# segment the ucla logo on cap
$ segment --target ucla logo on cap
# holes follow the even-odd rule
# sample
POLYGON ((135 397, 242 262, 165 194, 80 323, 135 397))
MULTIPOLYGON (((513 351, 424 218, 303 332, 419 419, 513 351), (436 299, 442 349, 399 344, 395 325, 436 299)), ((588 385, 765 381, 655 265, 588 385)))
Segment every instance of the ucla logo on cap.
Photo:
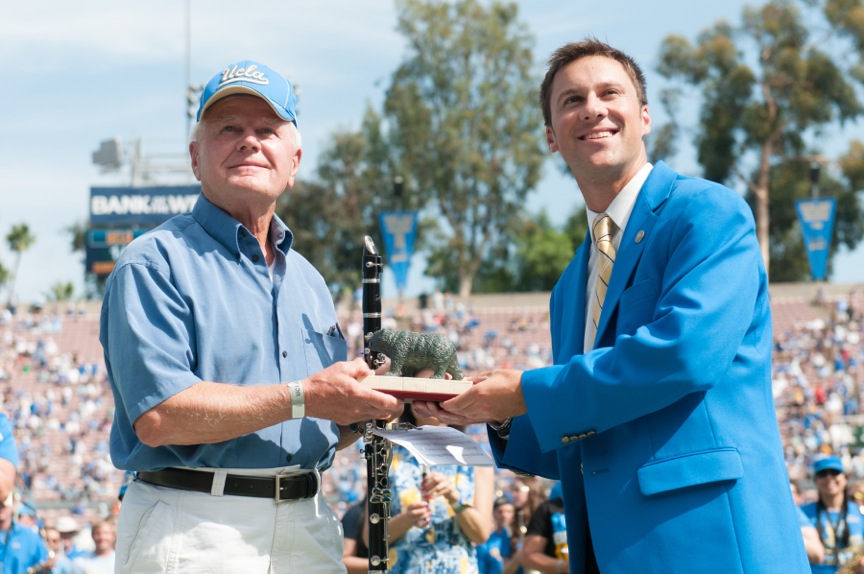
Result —
POLYGON ((264 99, 279 116, 296 125, 296 95, 292 85, 285 77, 259 62, 245 60, 229 65, 213 76, 204 88, 200 100, 197 118, 200 121, 205 111, 216 102, 225 97, 237 94, 253 95, 264 99))
POLYGON ((224 85, 242 81, 263 85, 269 85, 269 80, 263 71, 258 71, 258 65, 252 64, 245 68, 239 67, 235 65, 224 70, 219 85, 220 89, 224 85))

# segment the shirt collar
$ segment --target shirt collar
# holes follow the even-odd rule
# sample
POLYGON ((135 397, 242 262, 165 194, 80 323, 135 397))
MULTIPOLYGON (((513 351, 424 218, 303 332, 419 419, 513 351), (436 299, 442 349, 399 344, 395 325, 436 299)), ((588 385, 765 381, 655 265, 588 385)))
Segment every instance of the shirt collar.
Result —
MULTIPOLYGON (((652 164, 647 162, 622 189, 616 196, 608 207, 605 212, 612 220, 620 231, 624 230, 638 196, 639 192, 644 184, 653 168, 652 164)), ((589 229, 590 229, 595 218, 599 213, 591 210, 586 207, 589 229)), ((621 234, 617 234, 619 238, 621 234)))
MULTIPOLYGON (((239 253, 239 235, 244 232, 245 228, 242 224, 209 200, 201 193, 192 210, 192 216, 202 227, 211 236, 233 253, 239 253)), ((290 249, 293 242, 293 234, 280 218, 274 213, 270 224, 269 237, 271 242, 281 251, 286 254, 290 249)), ((244 233, 249 233, 247 229, 244 233)))

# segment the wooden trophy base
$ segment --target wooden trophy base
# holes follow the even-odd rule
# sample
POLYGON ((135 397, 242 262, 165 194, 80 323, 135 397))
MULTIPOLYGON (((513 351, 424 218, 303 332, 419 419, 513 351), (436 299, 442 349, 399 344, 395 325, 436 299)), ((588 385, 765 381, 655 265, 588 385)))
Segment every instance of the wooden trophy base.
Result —
POLYGON ((406 400, 443 401, 458 395, 472 387, 472 382, 465 380, 453 380, 407 377, 384 375, 372 375, 359 382, 375 390, 406 400))

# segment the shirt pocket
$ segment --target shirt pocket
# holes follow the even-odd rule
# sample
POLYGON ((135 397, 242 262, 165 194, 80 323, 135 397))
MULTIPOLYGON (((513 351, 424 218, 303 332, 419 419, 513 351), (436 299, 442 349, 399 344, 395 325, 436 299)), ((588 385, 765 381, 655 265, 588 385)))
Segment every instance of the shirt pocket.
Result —
POLYGON ((689 487, 725 481, 734 481, 743 477, 743 467, 738 450, 730 447, 692 453, 649 463, 638 469, 637 474, 640 491, 647 496, 689 487))
POLYGON ((347 360, 348 346, 346 341, 342 338, 330 336, 308 329, 303 329, 304 350, 307 372, 307 376, 315 373, 331 365, 336 362, 347 360))

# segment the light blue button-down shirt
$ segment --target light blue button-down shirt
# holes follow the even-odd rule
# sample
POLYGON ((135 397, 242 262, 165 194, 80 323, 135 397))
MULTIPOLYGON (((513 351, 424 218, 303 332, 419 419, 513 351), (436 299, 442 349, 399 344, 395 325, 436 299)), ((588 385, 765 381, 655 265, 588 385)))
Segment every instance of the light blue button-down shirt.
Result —
POLYGON ((140 442, 132 426, 139 416, 167 399, 201 381, 247 386, 266 385, 301 379, 347 357, 347 344, 339 337, 327 335, 338 321, 330 293, 322 277, 304 258, 290 248, 293 237, 283 222, 274 216, 270 236, 277 249, 272 279, 258 241, 244 226, 201 195, 191 213, 178 216, 127 245, 107 282, 102 309, 100 339, 116 407, 110 442, 112 459, 117 468, 132 470, 155 470, 171 466, 226 468, 276 468, 298 465, 305 469, 325 469, 331 464, 339 433, 332 421, 310 418, 291 420, 230 441, 200 445, 149 447, 140 442))

